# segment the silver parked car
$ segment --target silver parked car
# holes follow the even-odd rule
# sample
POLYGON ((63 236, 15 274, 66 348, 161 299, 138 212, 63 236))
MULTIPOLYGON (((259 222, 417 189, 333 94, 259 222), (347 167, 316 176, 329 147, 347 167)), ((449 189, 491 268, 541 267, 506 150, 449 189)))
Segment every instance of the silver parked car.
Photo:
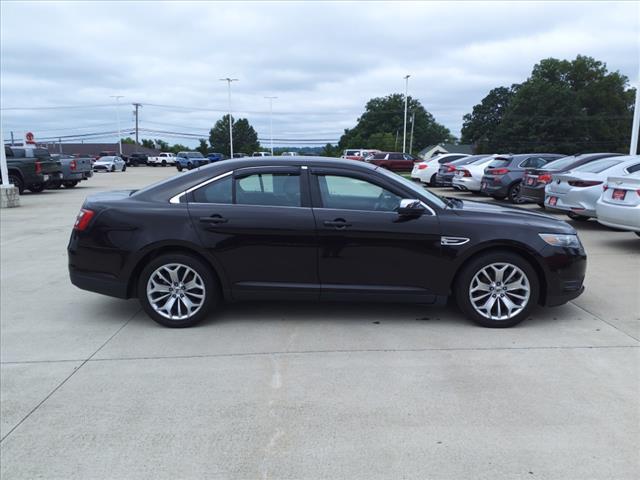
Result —
POLYGON ((553 175, 552 180, 545 188, 545 206, 550 209, 565 211, 569 217, 576 220, 586 220, 597 216, 596 203, 600 197, 607 177, 627 175, 640 170, 640 155, 607 158, 583 165, 565 173, 553 175))
POLYGON ((597 221, 602 224, 617 229, 632 231, 640 237, 640 170, 625 176, 609 177, 604 185, 602 194, 596 205, 597 221))

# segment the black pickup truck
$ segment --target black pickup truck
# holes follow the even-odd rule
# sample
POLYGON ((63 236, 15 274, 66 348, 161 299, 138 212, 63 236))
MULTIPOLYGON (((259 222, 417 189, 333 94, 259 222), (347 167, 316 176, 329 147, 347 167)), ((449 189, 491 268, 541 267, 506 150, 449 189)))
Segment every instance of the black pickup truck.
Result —
POLYGON ((37 147, 5 146, 5 152, 7 160, 7 165, 10 182, 16 186, 21 195, 25 189, 35 193, 42 192, 48 185, 54 185, 63 179, 61 163, 51 157, 47 149, 37 147))

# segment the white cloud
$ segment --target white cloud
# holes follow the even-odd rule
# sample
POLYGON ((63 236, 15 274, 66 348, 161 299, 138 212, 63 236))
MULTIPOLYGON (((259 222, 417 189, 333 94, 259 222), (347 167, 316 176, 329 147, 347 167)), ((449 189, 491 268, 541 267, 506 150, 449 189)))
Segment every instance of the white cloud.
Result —
MULTIPOLYGON (((226 110, 227 87, 219 78, 233 75, 241 80, 233 85, 233 109, 242 111, 265 137, 268 131, 268 104, 265 95, 278 95, 274 105, 274 131, 306 138, 336 138, 344 128, 352 126, 369 98, 403 91, 403 74, 411 73, 410 94, 420 99, 436 118, 458 135, 463 117, 491 88, 525 80, 536 62, 545 57, 574 58, 578 54, 591 55, 631 78, 637 75, 639 62, 640 6, 634 2, 299 2, 174 2, 1 2, 1 98, 3 107, 110 103, 109 95, 124 95, 123 103, 142 102, 141 125, 158 129, 205 132, 222 113, 198 110, 157 108, 148 104, 164 104, 226 110)), ((66 110, 3 111, 3 130, 55 132, 109 129, 95 126, 115 123, 113 107, 66 110)), ((123 124, 132 120, 127 108, 122 107, 123 124)))

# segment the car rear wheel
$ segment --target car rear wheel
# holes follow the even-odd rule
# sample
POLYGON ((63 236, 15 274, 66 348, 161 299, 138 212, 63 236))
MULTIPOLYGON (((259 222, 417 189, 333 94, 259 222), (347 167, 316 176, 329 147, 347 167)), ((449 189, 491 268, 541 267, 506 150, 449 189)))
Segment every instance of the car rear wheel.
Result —
POLYGON ((29 190, 34 193, 39 193, 45 190, 45 184, 43 183, 40 184, 34 184, 29 186, 29 190))
POLYGON ((163 166, 161 167, 166 167, 167 165, 167 164, 166 160, 162 160, 161 165, 163 166))
POLYGON ((138 281, 138 292, 140 301, 147 314, 156 322, 167 327, 178 328, 188 327, 196 324, 203 320, 220 301, 220 288, 211 268, 195 257, 183 254, 167 254, 159 257, 150 262, 143 270, 138 281))
POLYGON ((78 183, 78 181, 74 181, 76 180, 72 181, 67 181, 63 182, 64 187, 67 188, 71 188, 75 187, 78 183))
POLYGON ((536 272, 528 262, 517 254, 505 251, 481 254, 464 267, 458 278, 455 288, 456 299, 460 308, 467 317, 484 327, 499 328, 511 327, 519 323, 528 316, 530 311, 537 302, 539 294, 539 284, 536 272))
POLYGON ((510 202, 515 204, 519 204, 524 203, 522 199, 520 197, 520 189, 521 185, 520 182, 516 182, 516 183, 512 185, 509 189, 508 193, 508 197, 510 202))
POLYGON ((9 174, 9 182, 15 186, 18 190, 19 194, 22 195, 24 191, 24 184, 21 178, 17 175, 13 174, 9 174))
POLYGON ((122 172, 126 171, 126 167, 127 169, 126 165, 123 165, 122 168, 122 172))
POLYGON ((588 221, 590 217, 577 214, 573 212, 569 212, 568 211, 567 216, 573 220, 578 221, 588 221))
POLYGON ((176 167, 179 172, 180 172, 184 169, 183 168, 181 164, 177 164, 176 167))
POLYGON ((187 165, 187 169, 189 170, 193 169, 193 164, 190 162, 188 162, 187 165))
POLYGON ((429 186, 436 187, 437 185, 436 178, 436 174, 433 174, 428 182, 429 186))
POLYGON ((116 168, 115 169, 115 165, 112 165, 110 169, 110 172, 115 172, 116 168))

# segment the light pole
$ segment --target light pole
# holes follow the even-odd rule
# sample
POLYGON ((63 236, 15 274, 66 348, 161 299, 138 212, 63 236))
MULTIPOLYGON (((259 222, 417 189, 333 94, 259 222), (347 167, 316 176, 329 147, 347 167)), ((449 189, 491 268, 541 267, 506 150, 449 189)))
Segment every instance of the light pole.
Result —
POLYGON ((270 151, 272 156, 274 155, 273 148, 273 133, 272 124, 273 104, 273 100, 279 98, 276 96, 267 96, 263 98, 265 98, 269 100, 270 110, 270 115, 269 119, 270 127, 270 151))
POLYGON ((219 80, 228 82, 228 105, 229 127, 230 149, 230 158, 233 158, 233 138, 232 129, 233 121, 231 111, 231 82, 238 81, 238 79, 226 77, 219 80))
POLYGON ((109 97, 111 98, 115 98, 116 100, 116 109, 117 125, 118 135, 119 153, 121 157, 122 155, 122 148, 121 133, 119 115, 119 99, 124 97, 121 95, 113 95, 109 97))
POLYGON ((404 116, 404 120, 403 147, 403 153, 406 153, 406 144, 407 124, 407 115, 408 97, 407 99, 408 91, 408 80, 410 76, 411 75, 407 75, 403 78, 405 78, 405 95, 404 116))
POLYGON ((635 96, 635 101, 634 114, 632 124, 631 141, 629 153, 631 155, 636 155, 638 152, 638 139, 640 128, 640 75, 638 85, 636 89, 635 96))

